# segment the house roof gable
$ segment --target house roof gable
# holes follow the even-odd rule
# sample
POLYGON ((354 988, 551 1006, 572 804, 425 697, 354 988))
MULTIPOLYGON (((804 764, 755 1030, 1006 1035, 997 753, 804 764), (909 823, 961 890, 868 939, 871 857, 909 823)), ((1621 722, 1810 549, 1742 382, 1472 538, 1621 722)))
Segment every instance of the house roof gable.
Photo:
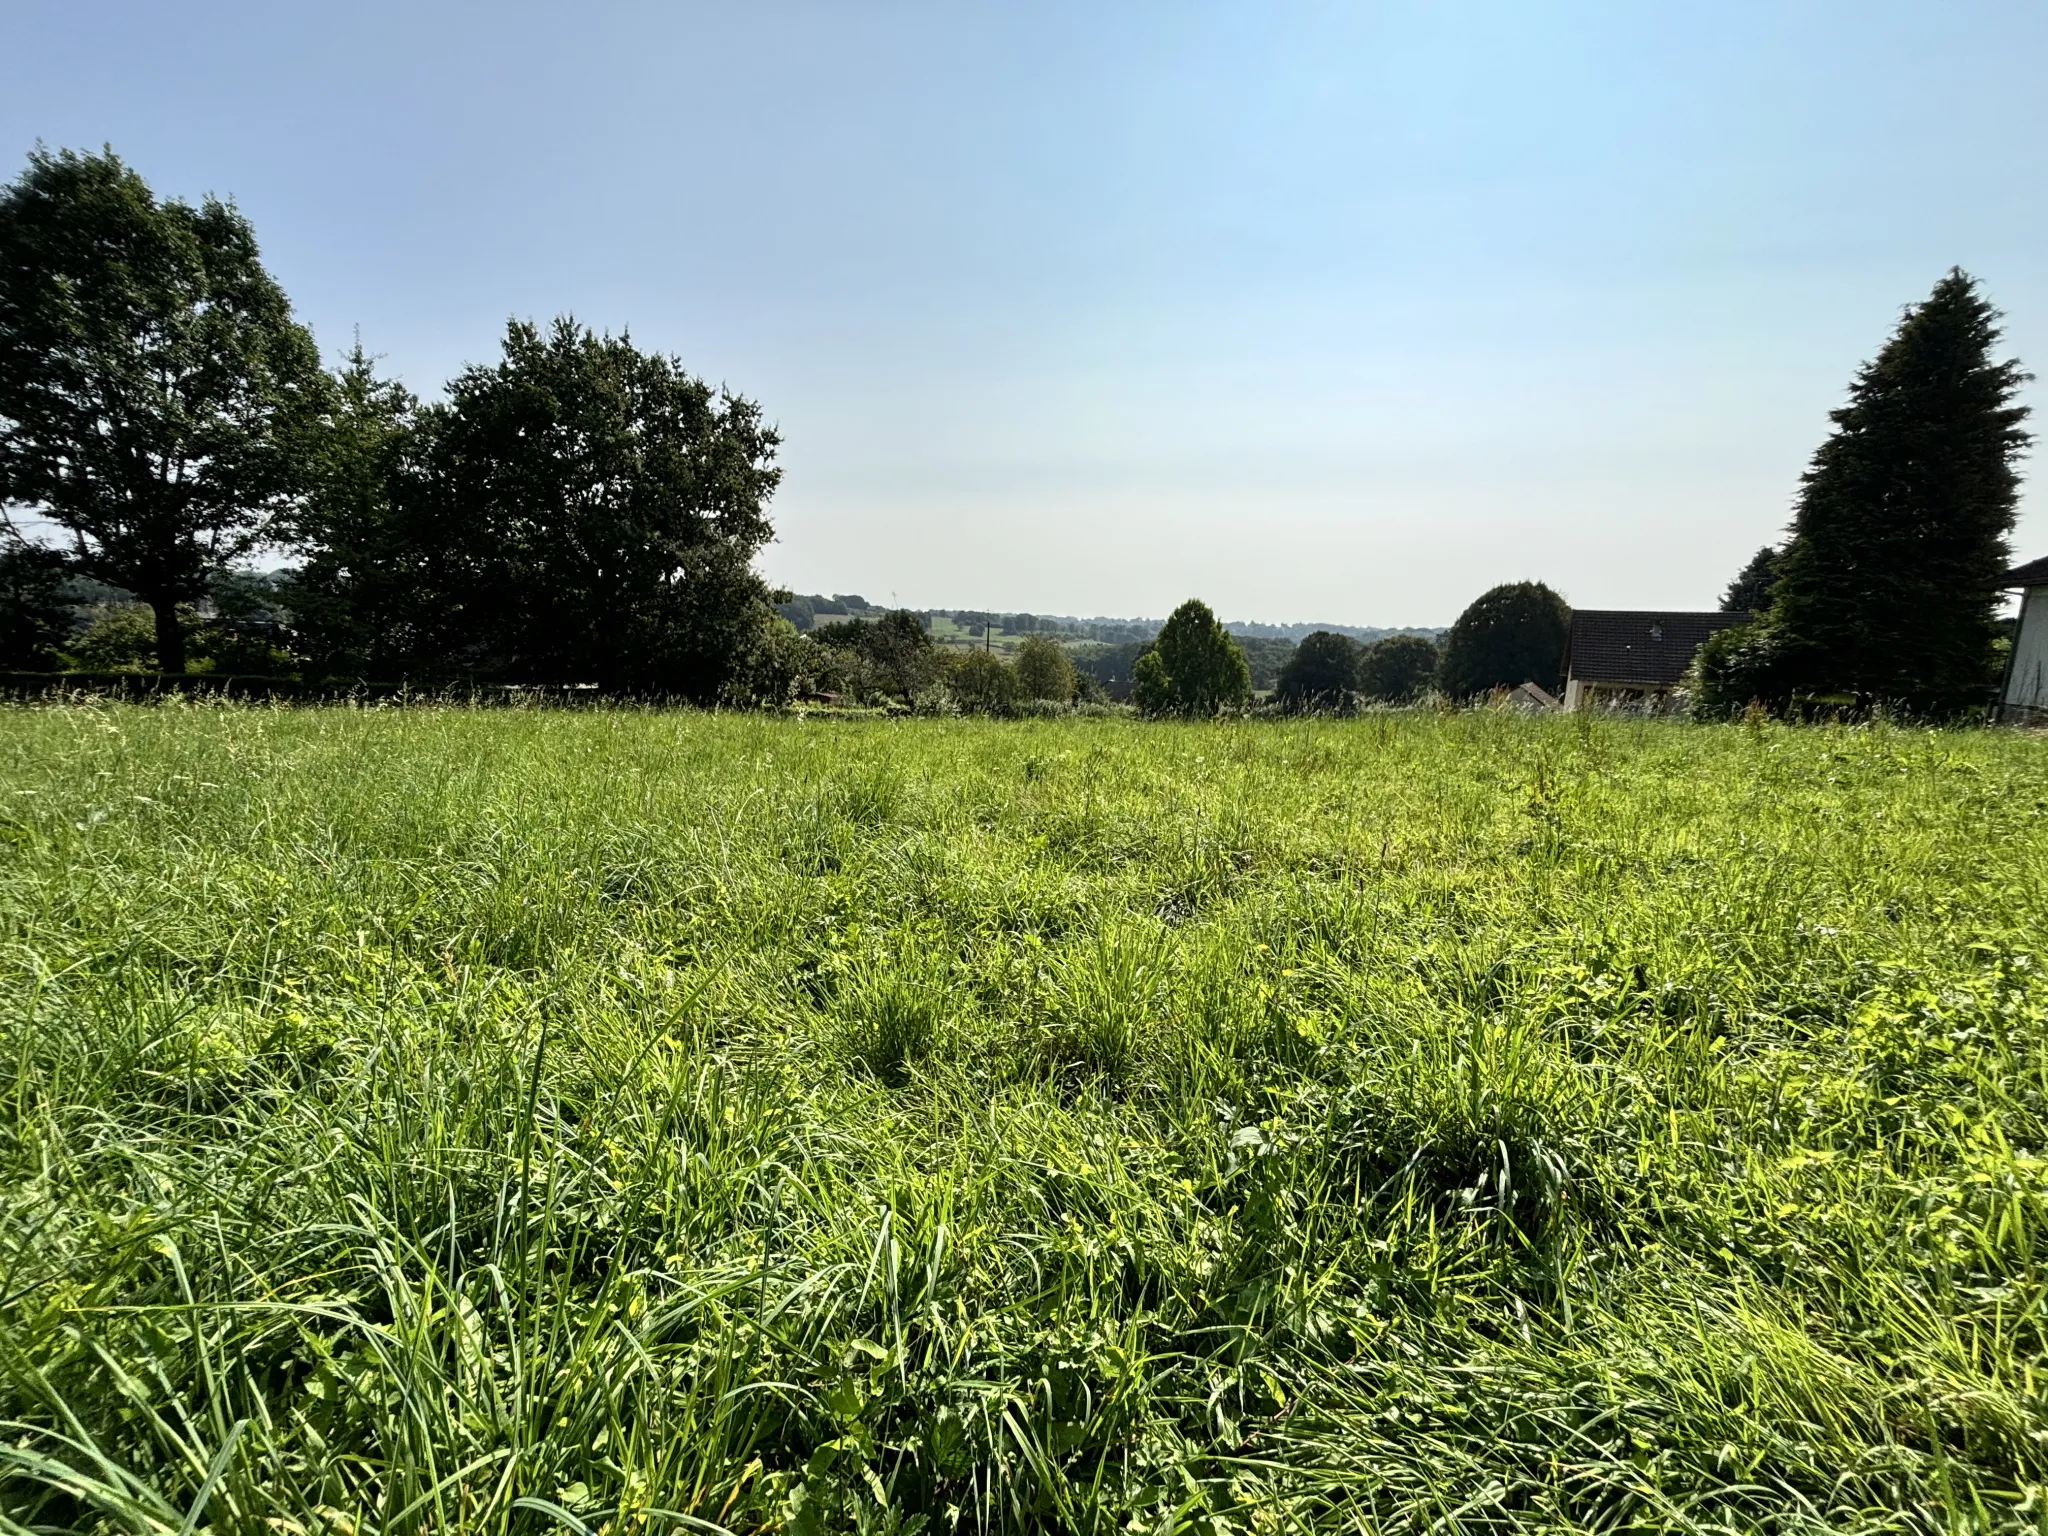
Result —
POLYGON ((1641 686, 1671 686, 1681 681, 1697 651, 1715 632, 1749 622, 1754 616, 1746 611, 1725 612, 1610 610, 1574 610, 1566 659, 1567 676, 1583 682, 1641 686))
POLYGON ((2000 583, 2001 587, 2031 587, 2048 585, 2048 556, 2015 567, 2004 575, 2000 583))

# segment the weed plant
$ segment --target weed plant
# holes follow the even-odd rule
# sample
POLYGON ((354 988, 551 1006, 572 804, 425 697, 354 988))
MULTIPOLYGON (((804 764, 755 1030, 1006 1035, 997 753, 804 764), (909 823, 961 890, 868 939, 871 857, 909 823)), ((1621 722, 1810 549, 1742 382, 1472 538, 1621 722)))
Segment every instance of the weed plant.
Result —
POLYGON ((2020 735, 1408 714, 1301 723, 815 721, 648 711, 285 710, 178 705, 13 709, 0 716, 0 1500, 6 1530, 151 1533, 975 1531, 2037 1530, 2047 1518, 2048 749, 2020 735))

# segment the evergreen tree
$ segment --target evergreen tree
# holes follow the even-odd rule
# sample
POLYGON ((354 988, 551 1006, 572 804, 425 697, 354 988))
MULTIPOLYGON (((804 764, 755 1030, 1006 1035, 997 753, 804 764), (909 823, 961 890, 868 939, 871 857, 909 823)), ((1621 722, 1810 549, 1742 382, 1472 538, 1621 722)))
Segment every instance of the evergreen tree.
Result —
POLYGON ((1998 317, 1971 277, 1955 268, 1904 319, 1876 359, 1859 370, 1846 405, 1831 413, 1836 429, 1814 455, 1764 624, 1762 694, 1783 701, 1797 695, 1852 696, 1860 705, 1883 703, 1928 717, 1956 716, 1982 703, 1995 677, 1993 655, 1999 578, 2008 563, 2017 488, 2015 461, 2029 440, 2015 395, 2027 376, 2015 361, 1993 362, 1998 317))
POLYGON ((1446 639, 1440 663, 1439 682, 1446 693, 1459 698, 1533 681, 1548 689, 1556 686, 1561 673, 1570 624, 1570 609, 1559 595, 1540 581, 1499 585, 1481 596, 1460 615, 1446 639))
POLYGON ((1777 548, 1768 545, 1759 549, 1725 590, 1720 603, 1721 611, 1761 613, 1768 607, 1782 554, 1777 548))
POLYGON ((1302 711, 1337 709, 1347 705, 1358 684, 1359 646, 1346 635, 1317 630, 1303 639, 1279 672, 1275 691, 1277 701, 1289 710, 1302 711))
POLYGON ((419 403, 401 383, 379 377, 359 339, 336 373, 330 408, 312 460, 312 491, 292 530, 306 555, 290 582, 289 597, 299 636, 316 673, 378 676, 444 670, 435 634, 448 602, 430 576, 438 537, 417 496, 408 496, 402 478, 415 445, 419 403))

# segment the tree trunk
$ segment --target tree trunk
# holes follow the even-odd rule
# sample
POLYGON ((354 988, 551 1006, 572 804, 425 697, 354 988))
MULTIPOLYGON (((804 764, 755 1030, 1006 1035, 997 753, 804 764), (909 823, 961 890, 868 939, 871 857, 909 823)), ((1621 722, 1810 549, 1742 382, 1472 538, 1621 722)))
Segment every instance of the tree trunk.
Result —
POLYGON ((160 594, 144 598, 154 610, 158 667, 160 672, 180 675, 185 672, 187 659, 186 638, 178 617, 176 598, 160 594))

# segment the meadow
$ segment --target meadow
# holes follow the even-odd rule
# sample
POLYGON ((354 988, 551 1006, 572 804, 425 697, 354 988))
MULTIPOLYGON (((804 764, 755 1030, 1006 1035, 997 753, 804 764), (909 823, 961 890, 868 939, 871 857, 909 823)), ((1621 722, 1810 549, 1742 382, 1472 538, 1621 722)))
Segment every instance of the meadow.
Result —
POLYGON ((1047 1531, 1898 1531, 2047 1529, 2048 742, 2013 734, 1395 713, 1329 722, 823 720, 636 710, 280 709, 177 704, 9 708, 0 718, 0 1506, 5 1530, 153 1533, 1047 1531))

